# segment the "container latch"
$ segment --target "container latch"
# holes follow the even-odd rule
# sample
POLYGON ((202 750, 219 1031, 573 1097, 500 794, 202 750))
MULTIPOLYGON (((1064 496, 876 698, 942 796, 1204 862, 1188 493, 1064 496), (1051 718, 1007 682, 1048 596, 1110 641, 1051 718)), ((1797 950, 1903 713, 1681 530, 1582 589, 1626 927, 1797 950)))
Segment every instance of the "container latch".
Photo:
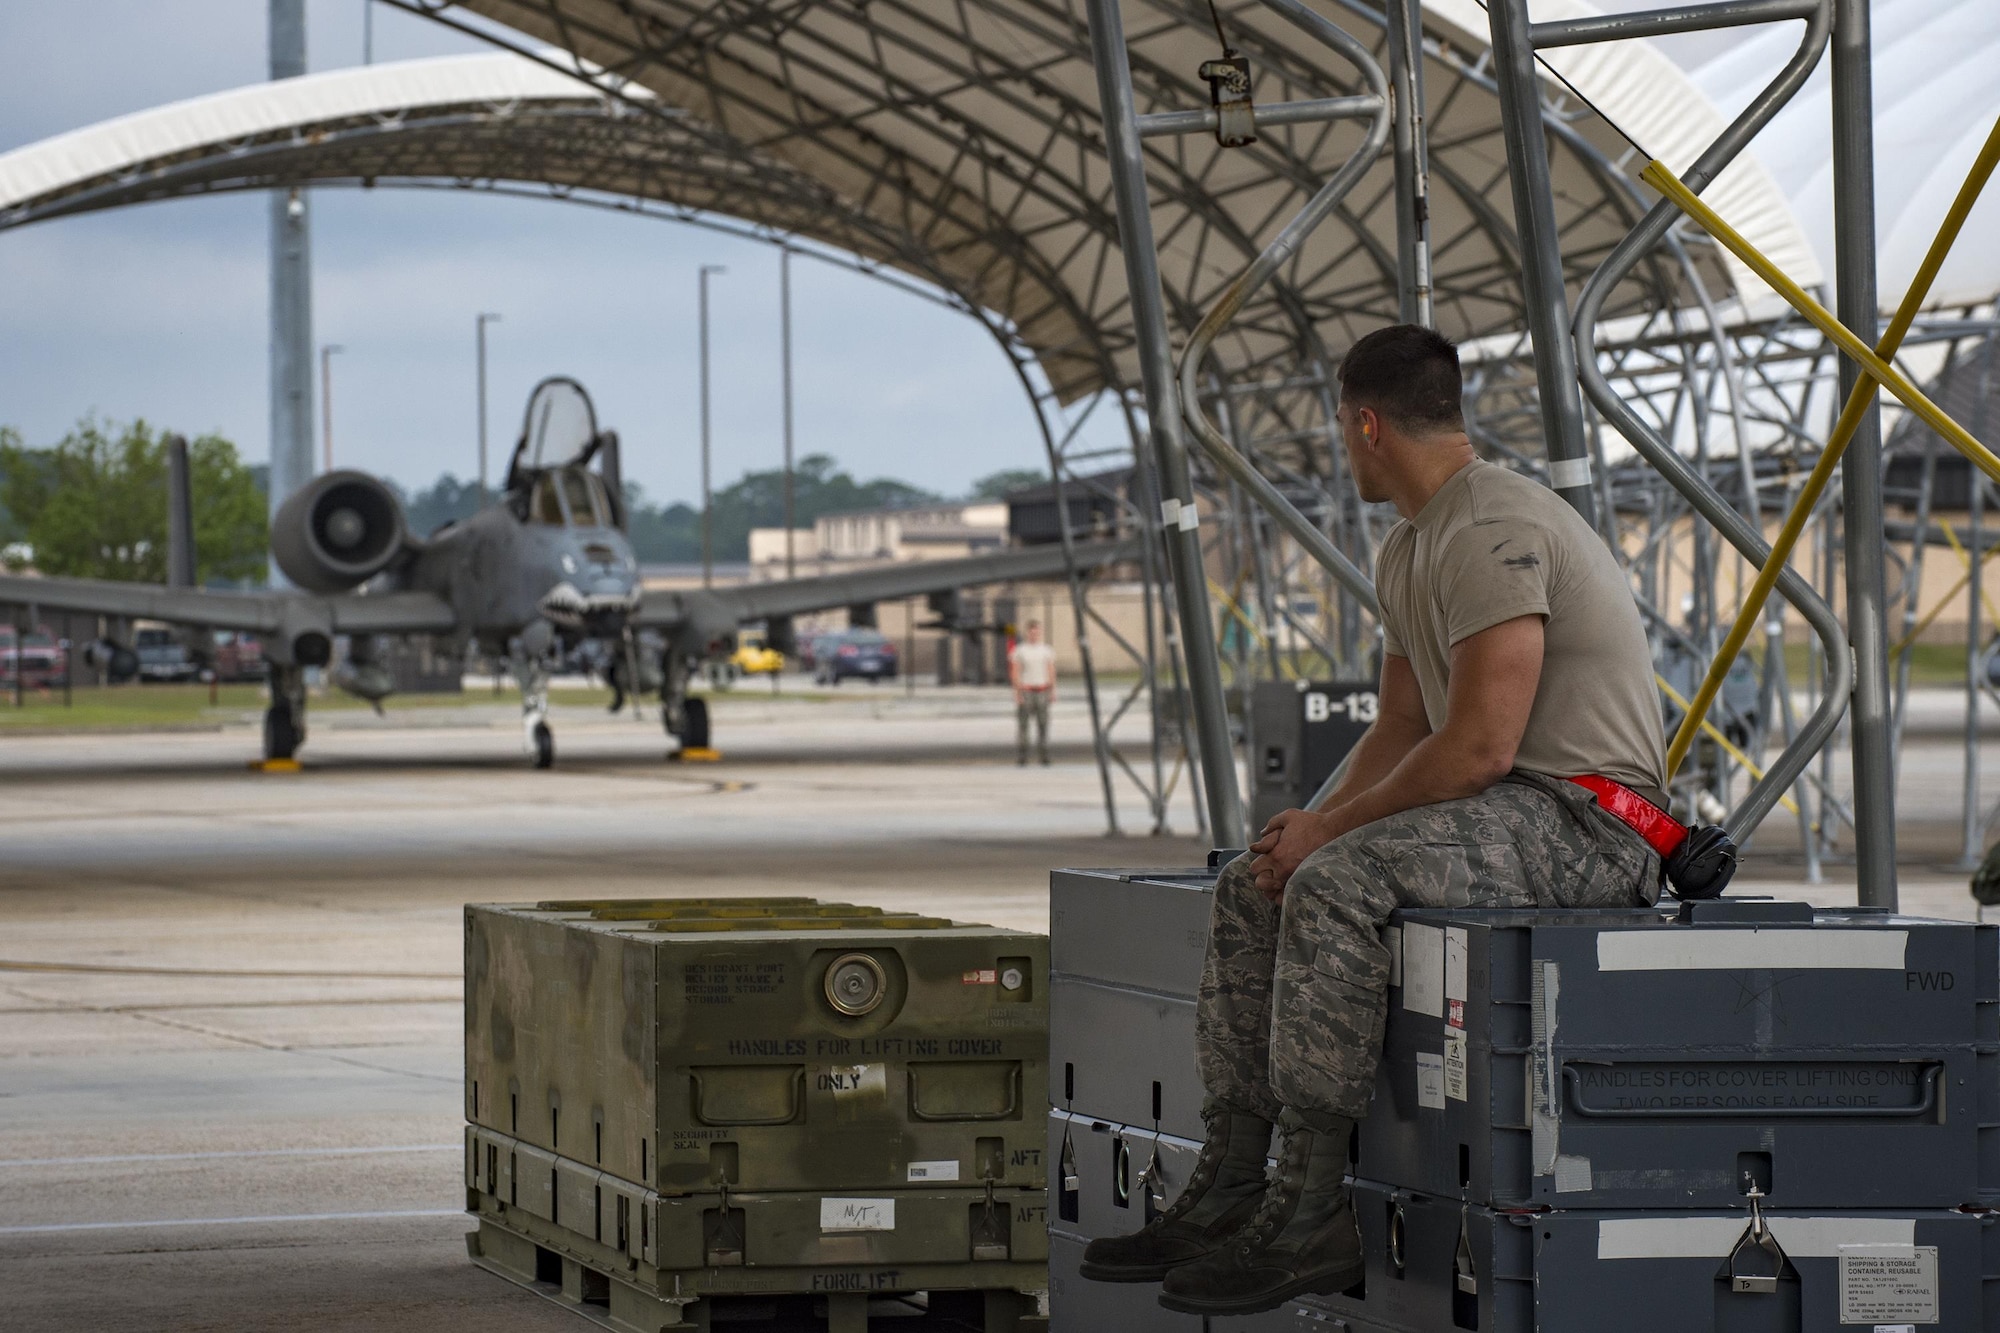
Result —
POLYGON ((1767 1223, 1760 1206, 1764 1193, 1753 1183, 1747 1192, 1751 1206, 1751 1220, 1728 1256, 1728 1274, 1732 1291, 1747 1294, 1774 1294, 1778 1292, 1781 1278, 1790 1262, 1767 1223), (1746 1272, 1739 1266, 1753 1252, 1760 1252, 1770 1260, 1770 1274, 1746 1272))

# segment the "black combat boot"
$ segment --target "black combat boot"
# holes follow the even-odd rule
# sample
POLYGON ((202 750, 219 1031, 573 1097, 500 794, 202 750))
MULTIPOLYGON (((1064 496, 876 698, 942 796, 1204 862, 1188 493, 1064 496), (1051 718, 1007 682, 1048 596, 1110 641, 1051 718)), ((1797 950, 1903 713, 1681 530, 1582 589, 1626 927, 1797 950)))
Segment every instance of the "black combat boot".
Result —
POLYGON ((1288 1109, 1281 1123, 1281 1147, 1275 1172, 1254 1218, 1206 1258, 1176 1268, 1165 1277, 1160 1303, 1168 1309, 1206 1315, 1236 1315, 1268 1311, 1302 1294, 1333 1294, 1353 1286, 1364 1274, 1358 1225, 1345 1179, 1353 1122, 1343 1117, 1313 1114, 1309 1125, 1288 1109))
POLYGON ((1254 1215, 1265 1192, 1267 1158, 1273 1127, 1269 1121, 1211 1100, 1205 1107, 1206 1139, 1185 1188, 1169 1207, 1137 1233, 1094 1240, 1087 1246, 1079 1272, 1087 1279, 1111 1282, 1158 1282, 1171 1268, 1207 1256, 1254 1215))

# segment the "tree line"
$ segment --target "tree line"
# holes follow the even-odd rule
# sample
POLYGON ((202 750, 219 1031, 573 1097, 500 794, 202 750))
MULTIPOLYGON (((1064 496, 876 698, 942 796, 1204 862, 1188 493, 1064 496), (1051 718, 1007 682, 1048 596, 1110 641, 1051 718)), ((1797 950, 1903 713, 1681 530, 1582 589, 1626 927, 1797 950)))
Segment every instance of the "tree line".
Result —
MULTIPOLYGON (((13 567, 31 563, 47 575, 164 582, 166 562, 166 434, 141 419, 122 426, 88 418, 51 448, 28 448, 13 429, 0 426, 0 558, 13 567)), ((266 570, 268 468, 244 463, 233 443, 214 433, 189 439, 198 581, 205 583, 260 581, 266 570)), ((803 528, 829 513, 938 504, 947 498, 891 477, 859 481, 827 454, 809 454, 794 471, 795 518, 803 528)), ((750 529, 783 525, 783 470, 751 471, 713 494, 714 558, 725 562, 746 560, 750 529)), ((700 560, 700 508, 681 501, 653 502, 636 483, 625 483, 629 538, 641 563, 689 563, 700 560)), ((411 491, 390 482, 403 502, 409 529, 420 536, 473 515, 483 504, 479 486, 447 472, 431 484, 411 491)), ((1004 470, 978 480, 965 499, 992 499, 1047 479, 1037 470, 1004 470)))

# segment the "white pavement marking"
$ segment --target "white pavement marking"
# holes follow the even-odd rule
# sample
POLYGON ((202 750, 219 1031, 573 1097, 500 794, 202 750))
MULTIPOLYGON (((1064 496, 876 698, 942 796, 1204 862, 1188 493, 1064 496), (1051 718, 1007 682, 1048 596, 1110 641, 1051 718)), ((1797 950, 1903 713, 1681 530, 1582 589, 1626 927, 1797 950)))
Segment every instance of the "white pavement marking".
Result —
POLYGON ((429 1209, 425 1210, 389 1210, 356 1212, 123 1221, 85 1222, 34 1225, 0 1226, 0 1236, 59 1233, 123 1229, 145 1229, 221 1225, 242 1225, 397 1219, 408 1218, 467 1217, 464 1209, 429 1209))
POLYGON ((357 1156, 455 1151, 463 1150, 464 1143, 433 1144, 368 1147, 312 1147, 253 1150, 9 1159, 0 1159, 0 1169, 75 1165, 313 1156, 357 1156))

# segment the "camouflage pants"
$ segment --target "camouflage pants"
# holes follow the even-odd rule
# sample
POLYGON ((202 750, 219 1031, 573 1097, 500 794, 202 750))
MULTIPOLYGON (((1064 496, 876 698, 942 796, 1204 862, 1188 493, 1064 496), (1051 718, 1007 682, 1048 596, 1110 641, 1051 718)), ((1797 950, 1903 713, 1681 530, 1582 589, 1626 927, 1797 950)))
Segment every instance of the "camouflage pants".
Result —
POLYGON ((1049 757, 1048 745, 1051 691, 1045 690, 1021 690, 1017 707, 1017 757, 1023 765, 1028 761, 1031 725, 1034 733, 1037 758, 1045 764, 1049 757))
POLYGON ((1210 1095, 1275 1121, 1281 1107, 1359 1119, 1365 1115, 1382 1043, 1391 955, 1380 933, 1397 907, 1629 907, 1655 901, 1659 882, 1658 857, 1634 832, 1597 808, 1594 795, 1570 783, 1517 773, 1475 797, 1420 807, 1358 828, 1310 854, 1292 875, 1281 904, 1269 901, 1253 884, 1247 853, 1224 868, 1215 888, 1207 954, 1200 987, 1197 1026, 1197 1066, 1210 1095))

